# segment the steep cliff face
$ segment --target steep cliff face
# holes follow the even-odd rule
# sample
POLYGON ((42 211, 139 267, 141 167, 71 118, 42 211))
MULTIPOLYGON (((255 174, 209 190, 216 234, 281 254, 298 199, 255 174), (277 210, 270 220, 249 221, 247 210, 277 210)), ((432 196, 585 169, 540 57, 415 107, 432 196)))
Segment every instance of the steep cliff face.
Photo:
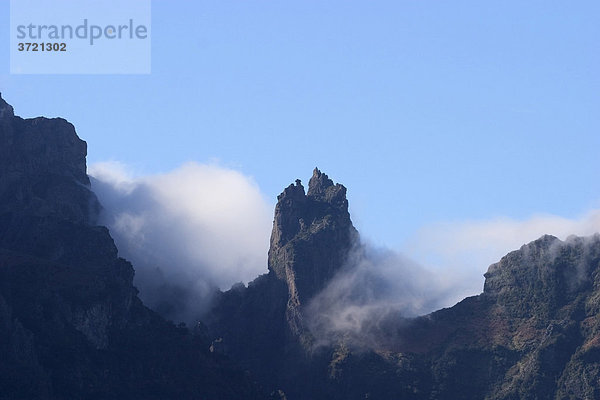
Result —
POLYGON ((320 387, 316 377, 324 375, 313 371, 312 336, 304 321, 305 307, 311 298, 319 292, 344 265, 349 251, 354 246, 357 235, 349 216, 345 187, 332 181, 326 175, 315 168, 307 194, 299 180, 285 189, 278 197, 275 213, 268 260, 269 273, 258 278, 246 287, 239 285, 217 297, 213 311, 205 318, 210 330, 224 352, 250 370, 272 391, 282 388, 292 396, 311 396, 320 387))
POLYGON ((27 318, 38 319, 42 310, 51 308, 88 339, 96 348, 105 348, 108 344, 108 331, 111 324, 123 325, 137 291, 129 284, 134 274, 131 265, 117 256, 117 250, 105 227, 94 226, 100 206, 92 191, 86 171, 86 143, 77 137, 73 125, 62 119, 37 118, 25 120, 14 116, 13 109, 4 100, 0 100, 1 125, 0 130, 0 241, 3 281, 0 285, 13 306, 27 311, 27 318), (54 285, 62 285, 61 289, 70 296, 55 297, 50 295, 54 285), (111 304, 105 296, 107 286, 113 287, 111 304), (32 303, 34 299, 40 300, 37 311, 32 303), (26 270, 29 276, 22 277, 26 270), (69 266, 76 266, 73 271, 69 266))
POLYGON ((342 267, 357 235, 350 219, 346 197, 346 188, 341 184, 334 185, 327 175, 315 168, 309 183, 308 194, 304 193, 304 188, 299 180, 285 189, 278 197, 275 213, 268 258, 268 267, 273 276, 286 284, 288 291, 286 318, 291 332, 296 335, 302 335, 305 331, 302 315, 302 306, 323 288, 342 267))
POLYGON ((134 271, 130 263, 118 257, 116 247, 106 228, 94 225, 100 205, 91 190, 86 172, 86 143, 78 138, 72 125, 62 119, 22 119, 15 116, 12 107, 0 98, 0 399, 43 398, 59 399, 130 398, 151 399, 211 397, 223 399, 260 396, 258 390, 246 376, 209 350, 209 343, 203 336, 192 336, 187 330, 173 326, 142 305, 132 284, 134 271))
POLYGON ((99 209, 98 201, 89 188, 89 179, 86 173, 87 144, 76 135, 74 127, 67 121, 59 118, 49 119, 41 117, 27 120, 14 116, 13 108, 0 97, 0 166, 2 173, 0 177, 0 212, 4 213, 8 212, 39 217, 54 217, 72 222, 93 224, 99 209))
POLYGON ((332 180, 316 168, 309 182, 309 189, 306 195, 300 180, 286 188, 278 197, 275 213, 269 253, 269 270, 274 272, 277 277, 286 282, 290 290, 290 296, 303 303, 322 289, 342 266, 348 251, 352 245, 356 235, 350 219, 346 197, 346 188, 339 184, 334 185, 332 180))

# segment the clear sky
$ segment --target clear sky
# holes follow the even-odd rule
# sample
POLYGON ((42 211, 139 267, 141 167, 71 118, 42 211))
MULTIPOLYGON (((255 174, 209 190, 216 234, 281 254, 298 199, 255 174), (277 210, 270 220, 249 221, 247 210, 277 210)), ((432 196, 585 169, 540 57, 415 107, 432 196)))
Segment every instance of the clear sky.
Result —
POLYGON ((306 183, 315 165, 347 187, 354 220, 360 231, 375 243, 401 248, 427 225, 508 218, 521 222, 537 215, 552 215, 574 220, 600 207, 600 1, 295 1, 152 1, 152 73, 148 75, 9 75, 8 1, 0 0, 0 91, 20 116, 61 116, 72 122, 89 146, 89 164, 110 160, 126 163, 139 175, 170 171, 187 161, 216 162, 252 177, 273 205, 277 194, 297 177, 306 183))

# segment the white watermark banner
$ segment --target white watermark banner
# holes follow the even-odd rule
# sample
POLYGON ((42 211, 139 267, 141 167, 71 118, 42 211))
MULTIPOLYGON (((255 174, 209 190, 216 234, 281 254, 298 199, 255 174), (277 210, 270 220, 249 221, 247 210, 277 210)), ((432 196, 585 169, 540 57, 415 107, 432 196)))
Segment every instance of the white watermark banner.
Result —
POLYGON ((11 0, 10 9, 10 70, 12 74, 149 74, 151 70, 151 0, 11 0))

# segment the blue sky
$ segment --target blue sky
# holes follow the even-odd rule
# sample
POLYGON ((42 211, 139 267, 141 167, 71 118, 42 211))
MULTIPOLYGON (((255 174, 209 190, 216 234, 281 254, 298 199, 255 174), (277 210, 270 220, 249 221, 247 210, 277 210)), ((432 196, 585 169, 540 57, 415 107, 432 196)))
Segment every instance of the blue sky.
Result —
POLYGON ((297 177, 306 183, 315 165, 348 188, 353 217, 360 231, 375 243, 403 249, 421 229, 439 224, 508 219, 521 222, 540 214, 576 219, 600 207, 599 163, 600 126, 600 3, 596 1, 313 1, 291 2, 253 1, 152 1, 152 74, 146 75, 9 75, 8 1, 1 1, 0 53, 5 54, 0 65, 0 91, 20 116, 62 116, 74 123, 80 136, 89 143, 89 164, 110 160, 125 163, 138 175, 167 172, 186 162, 217 163, 252 177, 269 201, 297 177))

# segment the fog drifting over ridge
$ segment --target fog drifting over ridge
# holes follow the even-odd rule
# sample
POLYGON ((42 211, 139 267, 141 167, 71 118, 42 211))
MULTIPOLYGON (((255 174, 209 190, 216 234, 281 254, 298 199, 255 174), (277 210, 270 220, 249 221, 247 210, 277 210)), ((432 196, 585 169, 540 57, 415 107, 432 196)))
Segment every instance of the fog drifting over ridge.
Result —
POLYGON ((343 337, 345 343, 364 348, 375 348, 383 343, 387 325, 403 317, 413 317, 424 314, 444 306, 450 292, 455 292, 451 285, 453 280, 446 280, 401 254, 386 248, 378 248, 369 243, 357 242, 351 251, 347 261, 322 291, 310 300, 305 310, 307 324, 315 340, 315 346, 334 344, 338 338, 343 337))
POLYGON ((412 259, 398 252, 363 242, 356 244, 345 267, 335 275, 326 288, 311 300, 307 308, 308 324, 317 344, 330 345, 339 337, 344 337, 345 342, 361 348, 375 348, 384 345, 402 317, 412 317, 429 313, 444 307, 449 307, 465 298, 483 292, 484 274, 490 264, 495 263, 508 253, 548 233, 564 241, 572 235, 589 237, 600 231, 600 210, 592 210, 578 218, 570 219, 554 216, 536 216, 522 221, 505 218, 449 224, 438 224, 422 229, 412 242, 412 259))
MULTIPOLYGON (((524 219, 501 217, 479 220, 444 222, 428 225, 421 228, 405 246, 404 251, 423 264, 434 270, 450 275, 460 275, 463 293, 477 294, 482 291, 484 280, 482 274, 486 272, 489 265, 498 261, 509 252, 518 249, 523 245, 537 239, 546 234, 553 235, 564 241, 571 235, 582 236, 589 236, 600 232, 600 209, 591 209, 574 218, 569 218, 553 215, 537 215, 524 219), (477 287, 478 291, 470 292, 477 287)), ((461 300, 458 296, 455 301, 461 300)))
MULTIPOLYGON (((93 188, 104 208, 100 223, 108 226, 119 250, 119 255, 132 262, 136 271, 135 283, 145 303, 168 318, 178 321, 193 322, 204 310, 213 291, 217 288, 223 290, 240 281, 246 283, 267 271, 267 256, 273 209, 253 179, 237 171, 215 165, 188 163, 168 173, 138 177, 133 177, 122 163, 96 163, 89 168, 93 188)), ((313 326, 329 334, 346 330, 358 332, 385 315, 415 316, 453 305, 467 296, 479 294, 483 286, 483 274, 491 264, 507 253, 545 234, 551 234, 563 239, 572 234, 587 235, 600 231, 600 210, 592 210, 576 220, 553 216, 538 216, 524 220, 502 218, 478 221, 436 224, 421 229, 401 252, 369 244, 368 238, 363 238, 361 248, 354 251, 347 266, 311 304, 310 311, 319 318, 312 320, 313 326)))
POLYGON ((119 255, 132 262, 136 271, 134 283, 140 289, 140 296, 147 305, 174 321, 192 322, 202 312, 214 288, 227 289, 236 282, 247 282, 267 271, 267 255, 272 219, 272 209, 252 179, 236 171, 218 166, 188 163, 168 173, 133 178, 122 163, 109 162, 92 165, 89 169, 93 189, 104 208, 100 222, 108 226, 119 250, 119 255))

